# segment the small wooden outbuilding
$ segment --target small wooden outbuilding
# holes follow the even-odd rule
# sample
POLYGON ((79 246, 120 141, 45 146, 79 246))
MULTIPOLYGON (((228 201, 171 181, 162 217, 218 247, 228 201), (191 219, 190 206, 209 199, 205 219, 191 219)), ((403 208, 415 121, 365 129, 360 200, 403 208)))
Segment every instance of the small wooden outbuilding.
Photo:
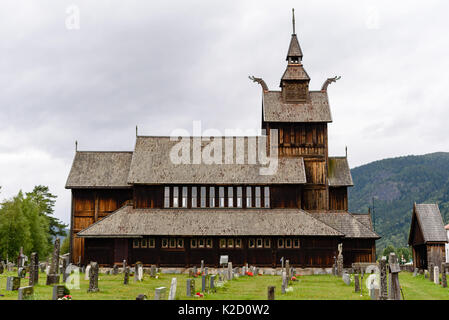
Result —
POLYGON ((432 263, 436 266, 439 266, 446 261, 445 256, 445 245, 448 241, 445 228, 443 222, 442 217, 437 204, 416 204, 415 202, 413 210, 408 243, 413 249, 413 263, 415 268, 423 269, 427 269, 430 263, 432 263))

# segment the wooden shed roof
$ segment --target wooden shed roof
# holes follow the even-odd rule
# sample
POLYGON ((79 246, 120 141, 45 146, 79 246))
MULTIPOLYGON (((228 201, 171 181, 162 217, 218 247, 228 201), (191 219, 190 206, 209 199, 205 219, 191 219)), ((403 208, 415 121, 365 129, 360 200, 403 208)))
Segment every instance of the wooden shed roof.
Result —
POLYGON ((66 184, 66 188, 118 188, 129 187, 127 180, 132 157, 132 152, 103 152, 77 151, 74 158, 71 169, 66 184))
POLYGON ((356 218, 351 214, 347 212, 342 211, 334 212, 326 212, 315 212, 311 213, 314 217, 327 224, 328 225, 344 234, 346 238, 355 238, 374 239, 378 239, 381 237, 375 233, 372 229, 364 224, 356 218))
POLYGON ((152 236, 158 235, 163 236, 285 236, 328 236, 343 237, 341 232, 317 219, 309 213, 299 209, 275 209, 271 210, 263 209, 177 209, 135 209, 131 206, 127 205, 78 233, 78 237, 129 237, 152 236))
MULTIPOLYGON (((236 152, 233 153, 231 164, 205 164, 203 160, 200 164, 176 164, 170 161, 170 153, 172 149, 178 142, 170 140, 170 137, 146 137, 138 136, 136 142, 135 150, 133 154, 130 170, 128 178, 128 183, 135 184, 162 184, 166 183, 209 184, 235 184, 239 183, 250 184, 302 184, 306 182, 304 163, 302 158, 279 158, 277 170, 274 174, 265 175, 261 174, 260 169, 265 167, 259 164, 251 164, 248 160, 248 142, 250 138, 246 137, 241 137, 244 142, 243 150, 240 150, 244 156, 243 164, 236 163, 236 152)), ((193 137, 186 137, 191 140, 187 150, 191 153, 194 146, 193 137)), ((225 143, 223 140, 222 145, 223 156, 221 161, 225 162, 225 143)), ((236 149, 236 137, 226 137, 233 140, 234 150, 236 149)), ((204 151, 205 143, 201 147, 204 151)))
POLYGON ((319 91, 310 91, 310 101, 305 103, 287 103, 283 101, 281 91, 265 91, 263 94, 263 120, 267 122, 332 122, 332 118, 327 93, 319 91))
POLYGON ((419 226, 420 231, 421 230, 424 243, 433 242, 448 242, 447 235, 439 208, 437 204, 414 204, 411 226, 409 237, 409 244, 412 245, 412 239, 414 227, 414 223, 418 222, 419 226))
POLYGON ((347 159, 347 157, 329 157, 328 168, 328 180, 329 186, 333 187, 348 186, 353 186, 353 182, 351 173, 347 159))

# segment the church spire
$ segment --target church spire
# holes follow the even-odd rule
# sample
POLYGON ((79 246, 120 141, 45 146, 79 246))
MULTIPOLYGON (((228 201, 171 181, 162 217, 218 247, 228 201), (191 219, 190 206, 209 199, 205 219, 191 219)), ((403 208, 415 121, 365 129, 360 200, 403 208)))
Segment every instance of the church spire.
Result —
POLYGON ((289 64, 297 64, 301 62, 303 56, 302 51, 297 38, 296 33, 295 19, 294 8, 292 10, 292 21, 293 31, 290 43, 286 60, 287 60, 289 64))

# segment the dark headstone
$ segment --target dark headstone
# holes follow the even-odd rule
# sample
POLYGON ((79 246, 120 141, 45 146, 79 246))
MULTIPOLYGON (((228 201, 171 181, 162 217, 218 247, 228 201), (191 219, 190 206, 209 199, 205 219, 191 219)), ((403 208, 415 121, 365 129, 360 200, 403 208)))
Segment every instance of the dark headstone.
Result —
POLYGON ((143 294, 139 294, 136 298, 136 300, 148 300, 146 295, 143 294))
POLYGON ((113 275, 117 275, 118 273, 118 269, 119 269, 117 264, 114 264, 113 269, 113 275))
POLYGON ((25 287, 20 287, 18 290, 18 300, 31 300, 33 299, 34 291, 34 287, 32 286, 27 286, 25 287))
POLYGON ((446 288, 447 286, 447 275, 446 270, 443 270, 442 273, 442 284, 443 288, 446 288))
POLYGON ((395 266, 399 264, 398 263, 397 257, 395 253, 390 253, 389 260, 389 266, 390 270, 389 279, 389 294, 388 299, 391 300, 401 300, 401 296, 399 280, 399 275, 400 269, 400 267, 398 272, 397 270, 399 269, 395 266))
POLYGON ((194 279, 188 278, 186 284, 186 294, 189 298, 190 297, 194 295, 195 295, 195 283, 194 279))
POLYGON ((19 289, 20 285, 20 279, 19 277, 9 276, 8 278, 7 276, 6 290, 9 291, 14 291, 19 289))
POLYGON ((388 298, 387 278, 387 263, 386 258, 384 255, 379 262, 380 268, 380 299, 383 300, 387 300, 388 298))
POLYGON ((54 244, 54 246, 52 258, 50 266, 50 270, 48 275, 46 284, 49 285, 59 284, 59 261, 60 243, 60 239, 56 237, 54 244))
POLYGON ((341 244, 338 244, 338 251, 339 251, 337 259, 337 273, 340 278, 343 274, 343 244, 339 243, 341 244))
POLYGON ((124 285, 128 285, 129 283, 129 275, 130 271, 128 266, 125 267, 124 276, 124 285))
POLYGON ((268 289, 268 300, 275 300, 275 286, 269 286, 268 289))
POLYGON ((359 274, 355 274, 354 277, 354 282, 355 290, 356 294, 358 292, 360 292, 359 274))
POLYGON ((39 274, 39 267, 38 254, 36 253, 32 253, 31 256, 29 278, 29 286, 33 286, 36 284, 38 284, 39 274))
POLYGON ((210 291, 215 292, 216 290, 215 285, 215 281, 216 275, 211 275, 210 278, 210 285, 209 287, 210 291))
POLYGON ((428 270, 429 276, 429 280, 432 282, 434 282, 434 263, 429 263, 428 270))
POLYGON ((156 278, 156 265, 151 265, 150 270, 150 276, 154 278, 155 276, 156 278))
POLYGON ((99 291, 98 284, 98 277, 99 267, 97 262, 92 262, 90 263, 91 267, 89 278, 89 287, 88 292, 97 292, 99 291))
POLYGON ((65 285, 54 285, 53 287, 52 300, 57 300, 64 297, 65 295, 65 285))

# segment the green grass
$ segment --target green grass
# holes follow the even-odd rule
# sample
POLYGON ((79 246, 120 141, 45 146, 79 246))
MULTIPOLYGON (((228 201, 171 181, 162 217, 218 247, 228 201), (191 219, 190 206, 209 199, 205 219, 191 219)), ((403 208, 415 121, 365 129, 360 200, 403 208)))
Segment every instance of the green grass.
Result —
MULTIPOLYGON (((276 300, 369 300, 368 292, 363 282, 363 295, 354 292, 354 285, 348 286, 338 277, 326 275, 298 276, 299 280, 291 283, 292 291, 281 295, 281 277, 265 275, 254 277, 241 277, 227 282, 214 293, 206 293, 203 300, 246 300, 267 299, 267 286, 276 286, 276 300)), ((109 275, 99 274, 99 285, 100 291, 96 293, 87 293, 88 281, 84 281, 84 273, 80 278, 80 290, 71 289, 71 294, 74 300, 133 300, 140 294, 144 294, 150 299, 154 299, 154 289, 161 286, 167 287, 167 297, 172 277, 176 277, 178 282, 176 299, 200 299, 186 297, 186 281, 188 275, 159 274, 157 280, 145 275, 143 282, 134 282, 134 277, 130 277, 129 285, 123 285, 123 275, 109 275)), ((442 288, 420 275, 413 277, 411 273, 401 272, 399 276, 402 289, 406 300, 449 300, 449 288, 442 288)), ((52 286, 45 286, 46 275, 41 273, 39 279, 39 285, 35 286, 35 299, 42 300, 48 300, 52 298, 52 286)), ((17 274, 13 272, 0 274, 0 294, 4 295, 0 300, 16 300, 18 295, 17 291, 6 291, 6 277, 17 274)), ((201 278, 195 278, 195 286, 197 293, 201 288, 201 278)), ((28 279, 22 279, 22 286, 28 285, 28 279)))

